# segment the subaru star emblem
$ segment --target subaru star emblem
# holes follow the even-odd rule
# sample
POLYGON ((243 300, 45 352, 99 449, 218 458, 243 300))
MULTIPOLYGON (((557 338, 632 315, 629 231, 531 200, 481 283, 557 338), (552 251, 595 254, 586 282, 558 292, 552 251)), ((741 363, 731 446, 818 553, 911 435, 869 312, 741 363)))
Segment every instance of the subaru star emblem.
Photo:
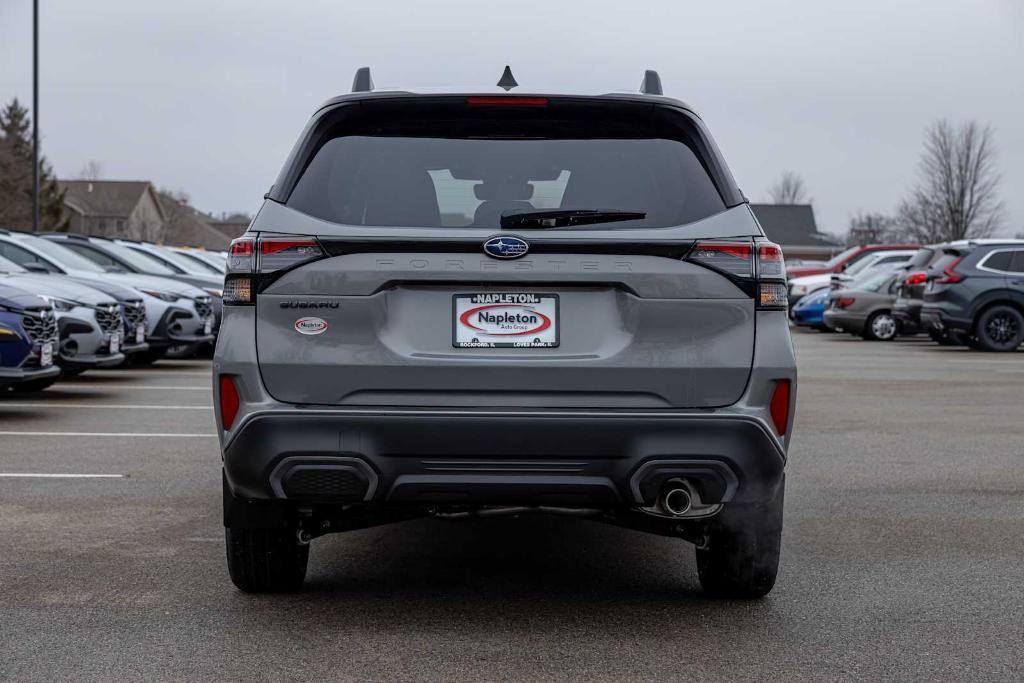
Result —
POLYGON ((486 254, 492 257, 500 259, 512 259, 525 256, 529 249, 529 245, 525 240, 514 236, 501 235, 488 238, 483 245, 483 249, 486 254))

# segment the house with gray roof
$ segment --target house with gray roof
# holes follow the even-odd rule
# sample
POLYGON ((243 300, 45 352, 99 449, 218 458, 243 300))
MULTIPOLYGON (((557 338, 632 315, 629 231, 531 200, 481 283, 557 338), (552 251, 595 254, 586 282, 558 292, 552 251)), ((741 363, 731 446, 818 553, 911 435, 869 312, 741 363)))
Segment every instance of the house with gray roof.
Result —
POLYGON ((65 193, 64 205, 69 219, 68 232, 90 235, 133 239, 158 242, 162 240, 167 218, 153 185, 147 181, 73 180, 59 180, 58 185, 65 193))
POLYGON ((787 258, 826 259, 845 248, 842 242, 836 237, 819 231, 815 219, 812 206, 808 204, 750 204, 751 208, 767 237, 781 246, 787 258))

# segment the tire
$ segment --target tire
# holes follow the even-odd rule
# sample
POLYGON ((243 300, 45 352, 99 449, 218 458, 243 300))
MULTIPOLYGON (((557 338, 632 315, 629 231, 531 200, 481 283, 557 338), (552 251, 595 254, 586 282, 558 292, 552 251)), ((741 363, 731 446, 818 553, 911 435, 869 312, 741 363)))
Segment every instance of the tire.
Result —
POLYGON ((264 529, 253 529, 225 527, 228 570, 232 581, 237 588, 248 593, 292 592, 299 589, 305 579, 309 555, 309 545, 300 545, 295 538, 295 531, 286 528, 264 529))
POLYGON ((1016 350, 1024 340, 1024 317, 1018 309, 1007 305, 996 305, 987 309, 979 316, 975 325, 975 340, 979 349, 987 351, 1000 352, 1007 352, 1016 350))
POLYGON ((29 393, 43 391, 58 381, 61 377, 59 376, 43 379, 31 380, 14 384, 11 387, 13 391, 20 393, 29 393))
POLYGON ((700 583, 705 592, 720 597, 754 599, 767 595, 775 584, 780 557, 785 483, 784 478, 773 499, 763 504, 726 504, 722 511, 713 519, 708 530, 708 548, 696 550, 696 561, 700 583))
POLYGON ((156 349, 151 349, 135 354, 131 356, 131 362, 133 365, 144 366, 150 365, 163 358, 167 350, 166 348, 158 348, 156 349))
POLYGON ((890 341, 896 338, 898 334, 898 326, 896 320, 889 311, 880 311, 871 315, 866 322, 863 335, 865 339, 876 341, 890 341))

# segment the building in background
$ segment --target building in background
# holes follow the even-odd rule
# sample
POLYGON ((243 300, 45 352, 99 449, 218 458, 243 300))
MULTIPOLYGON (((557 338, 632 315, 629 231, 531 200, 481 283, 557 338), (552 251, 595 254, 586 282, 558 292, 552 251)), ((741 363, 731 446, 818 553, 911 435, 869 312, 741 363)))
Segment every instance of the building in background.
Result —
POLYGON ((815 219, 812 206, 808 204, 750 204, 753 212, 768 238, 781 245, 787 259, 809 259, 826 260, 844 248, 843 242, 835 236, 819 232, 815 219))
POLYGON ((64 206, 68 219, 67 232, 98 236, 124 238, 157 242, 163 239, 167 218, 156 191, 152 184, 146 181, 66 180, 59 180, 58 185, 64 193, 64 206))

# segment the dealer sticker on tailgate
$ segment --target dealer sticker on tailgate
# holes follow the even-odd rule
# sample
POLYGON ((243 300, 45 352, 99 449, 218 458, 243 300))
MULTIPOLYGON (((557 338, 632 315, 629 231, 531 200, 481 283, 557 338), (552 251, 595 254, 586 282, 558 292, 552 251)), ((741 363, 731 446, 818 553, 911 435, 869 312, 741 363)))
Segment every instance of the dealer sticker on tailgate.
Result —
POLYGON ((554 294, 508 293, 455 294, 453 301, 453 346, 463 348, 483 347, 490 348, 550 348, 559 346, 558 315, 558 296, 554 294))

